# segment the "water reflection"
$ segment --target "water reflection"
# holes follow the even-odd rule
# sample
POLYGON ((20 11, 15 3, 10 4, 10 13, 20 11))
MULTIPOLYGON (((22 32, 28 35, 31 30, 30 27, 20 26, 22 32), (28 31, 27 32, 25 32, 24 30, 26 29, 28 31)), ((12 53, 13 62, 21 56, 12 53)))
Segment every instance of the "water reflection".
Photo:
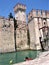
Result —
POLYGON ((10 65, 10 64, 11 59, 13 64, 14 63, 23 62, 25 57, 26 57, 26 56, 34 59, 37 55, 37 51, 18 51, 20 52, 8 53, 4 54, 0 54, 0 65, 10 65))

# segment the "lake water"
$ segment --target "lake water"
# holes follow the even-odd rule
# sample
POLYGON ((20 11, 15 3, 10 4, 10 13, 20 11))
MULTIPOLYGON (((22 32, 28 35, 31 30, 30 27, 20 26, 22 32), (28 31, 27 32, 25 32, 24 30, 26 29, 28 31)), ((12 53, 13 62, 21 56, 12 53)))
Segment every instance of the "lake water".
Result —
POLYGON ((0 54, 0 65, 11 65, 10 62, 11 60, 12 62, 13 63, 23 62, 25 57, 27 57, 25 56, 29 57, 33 59, 37 57, 37 52, 39 51, 33 51, 27 50, 29 51, 21 51, 10 53, 8 53, 0 54))

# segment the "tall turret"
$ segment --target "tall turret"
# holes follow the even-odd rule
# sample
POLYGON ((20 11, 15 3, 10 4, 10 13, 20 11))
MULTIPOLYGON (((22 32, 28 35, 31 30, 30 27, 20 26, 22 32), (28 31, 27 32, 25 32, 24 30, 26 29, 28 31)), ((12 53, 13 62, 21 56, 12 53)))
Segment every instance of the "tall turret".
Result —
POLYGON ((26 18, 26 12, 25 14, 26 6, 22 4, 21 4, 18 3, 14 8, 15 16, 15 18, 17 21, 18 28, 16 30, 16 41, 17 49, 21 49, 19 48, 23 49, 26 49, 27 47, 27 31, 26 18))
POLYGON ((26 21, 26 13, 25 15, 26 6, 22 4, 17 4, 14 8, 15 15, 15 19, 18 20, 22 21, 26 21))

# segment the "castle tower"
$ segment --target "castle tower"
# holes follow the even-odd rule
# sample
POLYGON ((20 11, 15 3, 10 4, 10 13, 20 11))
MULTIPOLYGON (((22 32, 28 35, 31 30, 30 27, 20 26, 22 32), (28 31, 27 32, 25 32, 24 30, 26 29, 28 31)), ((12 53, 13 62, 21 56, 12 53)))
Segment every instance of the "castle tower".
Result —
POLYGON ((49 11, 41 10, 33 10, 29 13, 28 18, 28 22, 29 20, 28 24, 30 33, 30 48, 35 49, 33 48, 37 49, 41 49, 41 47, 43 51, 44 49, 47 50, 48 50, 49 44, 48 45, 49 39, 48 41, 49 37, 49 11))
POLYGON ((26 20, 26 16, 25 9, 26 11, 26 6, 22 4, 18 4, 14 7, 15 17, 15 18, 17 21, 18 28, 16 30, 16 43, 17 49, 26 49, 27 47, 27 29, 26 20))
POLYGON ((41 49, 40 40, 39 39, 40 35, 38 23, 38 18, 36 10, 32 10, 28 16, 28 23, 30 35, 30 49, 34 49, 38 50, 41 49))

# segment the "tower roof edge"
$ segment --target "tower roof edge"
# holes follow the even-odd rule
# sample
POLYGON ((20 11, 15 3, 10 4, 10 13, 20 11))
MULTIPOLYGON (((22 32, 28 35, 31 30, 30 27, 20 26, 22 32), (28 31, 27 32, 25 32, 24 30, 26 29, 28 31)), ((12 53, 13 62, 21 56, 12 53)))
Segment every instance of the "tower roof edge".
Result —
POLYGON ((20 9, 25 11, 26 9, 26 5, 19 3, 17 3, 14 7, 14 12, 15 12, 20 9))

